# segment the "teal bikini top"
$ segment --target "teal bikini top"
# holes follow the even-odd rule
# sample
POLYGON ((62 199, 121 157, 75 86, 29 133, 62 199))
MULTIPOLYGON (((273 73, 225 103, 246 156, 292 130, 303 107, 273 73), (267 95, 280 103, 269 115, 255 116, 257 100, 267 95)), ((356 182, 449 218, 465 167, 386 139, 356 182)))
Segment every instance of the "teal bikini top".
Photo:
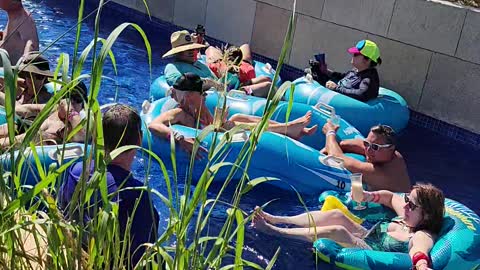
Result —
POLYGON ((408 253, 409 247, 409 240, 405 241, 398 240, 394 238, 388 234, 388 227, 391 222, 401 223, 399 218, 395 218, 387 221, 381 221, 374 225, 365 238, 365 242, 374 250, 384 251, 389 252, 395 252, 408 253))

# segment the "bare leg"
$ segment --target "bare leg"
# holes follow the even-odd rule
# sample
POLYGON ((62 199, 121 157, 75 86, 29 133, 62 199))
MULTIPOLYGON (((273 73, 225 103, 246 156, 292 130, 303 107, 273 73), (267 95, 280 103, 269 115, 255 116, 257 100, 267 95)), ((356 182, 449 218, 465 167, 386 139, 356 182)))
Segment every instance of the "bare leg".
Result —
POLYGON ((340 225, 344 227, 349 231, 356 235, 363 235, 367 230, 360 225, 354 222, 346 216, 339 210, 332 210, 324 212, 322 211, 313 211, 294 216, 275 216, 265 212, 257 206, 255 209, 257 215, 263 218, 268 222, 272 224, 289 224, 305 228, 318 226, 317 227, 327 226, 340 225))
POLYGON ((270 77, 264 76, 260 76, 252 79, 252 84, 256 84, 264 82, 272 82, 272 79, 270 77))
MULTIPOLYGON (((269 124, 268 131, 275 132, 280 134, 284 134, 294 139, 298 139, 305 135, 310 135, 314 134, 317 130, 319 126, 316 125, 310 128, 307 128, 311 121, 312 113, 308 111, 304 116, 296 119, 286 124, 277 122, 269 119, 269 124)), ((248 126, 252 128, 256 126, 260 122, 261 118, 256 116, 252 116, 241 114, 234 114, 229 120, 234 122, 237 125, 243 125, 248 126)))
POLYGON ((8 137, 8 126, 5 122, 5 124, 0 125, 0 138, 8 137))
POLYGON ((247 86, 252 90, 252 94, 253 96, 262 97, 267 97, 270 89, 271 87, 271 82, 265 81, 266 82, 262 82, 254 84, 247 86))
POLYGON ((240 50, 242 51, 243 56, 243 60, 247 61, 251 63, 252 61, 251 50, 249 46, 249 44, 244 44, 240 46, 240 50))
POLYGON ((313 242, 317 239, 322 238, 329 238, 342 245, 348 247, 356 246, 368 249, 371 249, 364 241, 356 237, 348 231, 348 229, 340 225, 335 225, 319 227, 297 228, 281 228, 268 223, 264 218, 259 215, 255 215, 252 222, 252 226, 259 231, 272 235, 285 237, 309 242, 313 242))

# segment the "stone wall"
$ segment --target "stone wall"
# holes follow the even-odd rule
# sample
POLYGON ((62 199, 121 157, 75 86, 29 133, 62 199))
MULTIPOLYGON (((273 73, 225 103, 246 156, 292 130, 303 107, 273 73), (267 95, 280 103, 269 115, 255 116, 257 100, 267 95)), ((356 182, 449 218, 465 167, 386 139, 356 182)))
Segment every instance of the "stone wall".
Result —
MULTIPOLYGON (((480 11, 454 5, 448 2, 417 0, 297 0, 296 29, 292 51, 287 63, 298 68, 304 68, 314 53, 325 52, 330 69, 345 70, 350 69, 350 57, 345 50, 354 45, 357 40, 368 38, 380 45, 383 62, 379 69, 383 86, 396 91, 406 98, 410 106, 414 110, 480 134, 480 11)), ((206 26, 208 36, 234 44, 250 43, 256 53, 275 59, 279 55, 294 0, 147 0, 152 16, 192 30, 198 23, 206 26)), ((143 0, 114 0, 116 2, 137 10, 144 11, 143 0)))

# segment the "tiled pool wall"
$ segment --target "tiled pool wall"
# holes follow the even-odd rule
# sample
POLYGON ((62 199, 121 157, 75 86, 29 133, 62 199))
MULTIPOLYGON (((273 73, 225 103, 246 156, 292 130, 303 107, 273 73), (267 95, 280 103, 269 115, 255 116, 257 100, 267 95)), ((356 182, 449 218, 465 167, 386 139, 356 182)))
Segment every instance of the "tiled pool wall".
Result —
MULTIPOLYGON (((411 112, 409 124, 425 128, 448 137, 454 140, 474 147, 480 149, 480 134, 475 133, 437 119, 416 111, 410 110, 411 112)), ((177 31, 185 28, 164 21, 154 17, 149 17, 143 13, 138 11, 113 2, 109 2, 102 14, 107 15, 113 15, 121 13, 132 22, 138 23, 143 27, 151 27, 169 32, 177 31)), ((280 74, 283 80, 293 80, 303 75, 303 70, 284 64, 280 74)), ((255 60, 269 63, 275 67, 277 63, 277 61, 268 57, 254 53, 253 56, 255 60)), ((216 46, 220 46, 226 42, 207 36, 207 39, 210 44, 216 46)), ((90 0, 89 4, 97 4, 90 0)))

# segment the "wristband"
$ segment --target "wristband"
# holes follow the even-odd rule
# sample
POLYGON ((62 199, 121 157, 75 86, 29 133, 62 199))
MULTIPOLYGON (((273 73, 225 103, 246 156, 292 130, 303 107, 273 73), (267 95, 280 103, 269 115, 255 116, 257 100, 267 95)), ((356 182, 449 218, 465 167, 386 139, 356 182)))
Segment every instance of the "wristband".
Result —
POLYGON ((419 251, 414 254, 412 258, 412 262, 413 266, 412 269, 416 269, 416 264, 421 260, 426 260, 427 262, 427 266, 430 267, 431 265, 431 261, 429 257, 429 256, 424 253, 419 251))
POLYGON ((185 138, 184 137, 184 136, 178 132, 173 130, 171 131, 170 132, 166 134, 166 139, 169 140, 171 139, 172 135, 173 135, 175 141, 179 141, 185 138))
POLYGON ((336 136, 336 132, 333 130, 331 130, 327 132, 326 135, 327 137, 331 135, 332 135, 336 136))
POLYGON ((380 200, 380 194, 377 192, 368 192, 367 190, 366 194, 367 193, 369 197, 368 198, 369 201, 371 202, 378 203, 380 200))

